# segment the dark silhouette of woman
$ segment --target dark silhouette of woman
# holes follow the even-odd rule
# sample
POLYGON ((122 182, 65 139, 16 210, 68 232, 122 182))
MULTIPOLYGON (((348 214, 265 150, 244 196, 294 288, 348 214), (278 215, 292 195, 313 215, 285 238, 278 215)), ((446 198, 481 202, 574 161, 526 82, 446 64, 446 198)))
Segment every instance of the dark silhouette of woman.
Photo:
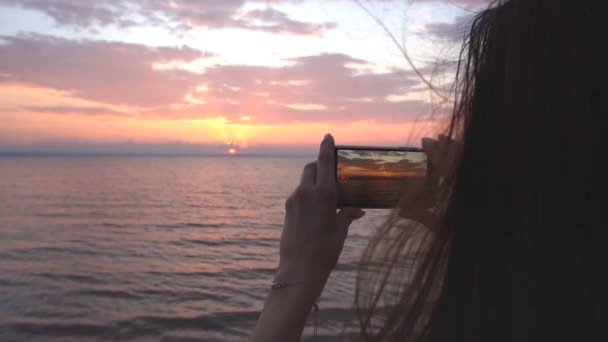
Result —
MULTIPOLYGON (((608 226, 605 214, 608 194, 606 184, 607 113, 605 35, 606 2, 597 0, 510 0, 496 2, 474 19, 459 61, 455 103, 450 125, 439 140, 424 139, 423 146, 437 171, 425 192, 403 200, 396 212, 415 221, 406 225, 398 224, 394 214, 370 242, 360 265, 355 304, 361 324, 361 341, 485 341, 608 341, 608 226), (380 261, 384 266, 381 271, 373 267, 380 261), (408 268, 399 267, 407 260, 408 268)), ((336 213, 336 196, 333 169, 333 139, 329 135, 322 143, 318 161, 305 167, 300 185, 288 201, 276 281, 295 284, 270 292, 252 338, 256 341, 298 341, 307 316, 338 259, 350 223, 365 214, 360 209, 346 209, 336 213)))

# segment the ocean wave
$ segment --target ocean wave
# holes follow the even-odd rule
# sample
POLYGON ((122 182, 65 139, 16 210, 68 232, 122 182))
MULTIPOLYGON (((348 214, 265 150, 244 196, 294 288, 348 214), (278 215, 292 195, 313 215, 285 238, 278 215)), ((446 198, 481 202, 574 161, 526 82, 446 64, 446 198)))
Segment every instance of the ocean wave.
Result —
POLYGON ((89 289, 85 290, 81 290, 69 291, 64 294, 71 296, 90 296, 103 298, 122 299, 139 299, 143 297, 139 295, 130 291, 122 290, 104 290, 89 289))
POLYGON ((54 322, 50 320, 43 321, 34 319, 0 323, 0 330, 7 334, 16 336, 28 334, 33 340, 37 340, 36 336, 46 339, 58 337, 76 339, 83 337, 94 337, 100 340, 128 340, 136 338, 140 339, 149 336, 158 341, 159 337, 172 332, 187 330, 200 333, 201 338, 211 331, 220 332, 224 335, 245 336, 250 329, 243 329, 254 324, 259 314, 256 310, 249 312, 238 312, 215 314, 210 314, 188 317, 162 316, 137 316, 125 320, 95 323, 89 322, 54 322))
POLYGON ((120 224, 105 222, 104 222, 100 224, 102 227, 119 228, 126 228, 130 226, 125 224, 120 224))
POLYGON ((227 239, 222 239, 209 240, 197 239, 183 239, 171 241, 169 243, 182 246, 182 245, 187 244, 201 245, 206 246, 215 247, 222 246, 220 247, 240 246, 259 246, 266 247, 278 245, 278 239, 264 238, 249 239, 243 238, 237 238, 227 239))
POLYGON ((221 228, 229 226, 230 225, 224 224, 210 224, 200 223, 186 222, 186 223, 164 224, 159 224, 154 226, 157 228, 166 228, 170 229, 183 228, 221 228))
MULTIPOLYGON (((277 270, 273 267, 262 268, 261 266, 257 268, 238 268, 228 269, 221 271, 203 271, 181 272, 171 272, 149 271, 144 273, 147 274, 166 277, 172 278, 181 277, 204 277, 225 278, 244 277, 244 275, 259 274, 271 274, 277 270)), ((248 279, 251 277, 247 277, 248 279)))
POLYGON ((47 253, 54 254, 61 254, 82 255, 92 255, 90 256, 98 255, 99 253, 91 250, 79 248, 64 246, 50 247, 52 246, 45 246, 43 247, 33 247, 19 250, 20 252, 24 252, 36 254, 42 254, 48 257, 47 253))
MULTIPOLYGON (((5 332, 8 336, 14 335, 17 341, 19 335, 25 335, 30 337, 28 339, 37 340, 35 337, 47 339, 54 337, 70 337, 74 338, 84 336, 93 337, 106 336, 112 333, 113 327, 102 324, 76 323, 70 323, 50 322, 24 322, 4 323, 0 325, 0 330, 5 332)), ((9 336, 6 340, 11 340, 9 336)))
POLYGON ((55 218, 63 218, 74 217, 74 215, 73 214, 63 213, 54 213, 50 212, 52 213, 37 213, 32 216, 34 216, 38 217, 55 218))
POLYGON ((0 287, 23 287, 28 286, 31 284, 30 283, 12 279, 0 279, 0 287))
POLYGON ((92 284, 101 284, 106 282, 97 277, 91 275, 68 273, 54 273, 44 272, 42 273, 36 273, 35 275, 40 277, 47 278, 55 280, 67 280, 79 283, 92 284))

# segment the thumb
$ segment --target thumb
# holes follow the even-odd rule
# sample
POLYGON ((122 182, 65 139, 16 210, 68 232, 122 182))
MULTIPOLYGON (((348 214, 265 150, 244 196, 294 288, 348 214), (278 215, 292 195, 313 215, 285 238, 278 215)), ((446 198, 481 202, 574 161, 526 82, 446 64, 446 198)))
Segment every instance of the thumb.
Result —
POLYGON ((338 233, 341 239, 345 239, 348 233, 349 227, 353 221, 361 218, 365 216, 366 212, 359 208, 343 208, 338 212, 337 217, 337 227, 338 233))

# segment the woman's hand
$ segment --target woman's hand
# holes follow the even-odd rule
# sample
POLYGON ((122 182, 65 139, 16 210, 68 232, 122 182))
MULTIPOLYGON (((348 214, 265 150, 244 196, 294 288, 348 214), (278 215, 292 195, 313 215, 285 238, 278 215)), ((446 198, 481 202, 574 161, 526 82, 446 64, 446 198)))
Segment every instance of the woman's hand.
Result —
POLYGON ((422 149, 427 155, 431 172, 430 176, 438 180, 443 179, 448 176, 451 169, 454 165, 455 160, 461 148, 461 144, 458 142, 445 135, 441 134, 436 140, 428 137, 422 139, 422 149))
POLYGON ((411 201, 405 202, 399 210, 400 216, 404 218, 419 222, 430 229, 436 231, 439 220, 438 211, 441 184, 449 174, 453 167, 458 154, 461 148, 461 144, 445 135, 439 135, 438 139, 426 138, 422 138, 422 149, 427 155, 429 167, 429 171, 426 184, 419 196, 412 197, 411 201))
POLYGON ((280 261, 275 280, 283 282, 304 281, 282 289, 272 290, 266 299, 264 307, 251 338, 255 342, 284 342, 299 341, 308 313, 320 295, 331 272, 337 263, 351 222, 364 216, 365 212, 359 209, 348 208, 336 213, 337 201, 337 191, 334 170, 335 165, 334 142, 331 136, 327 135, 321 145, 318 161, 308 164, 304 169, 300 184, 286 202, 286 217, 280 244, 280 261))
POLYGON ((320 294, 330 273, 336 265, 340 256, 349 227, 353 220, 359 219, 365 215, 364 211, 354 208, 346 208, 337 213, 337 191, 335 175, 335 144, 332 136, 327 134, 321 144, 318 160, 305 166, 302 175, 300 184, 286 202, 286 213, 284 226, 280 244, 280 260, 279 267, 276 277, 277 281, 305 281, 315 287, 320 294))

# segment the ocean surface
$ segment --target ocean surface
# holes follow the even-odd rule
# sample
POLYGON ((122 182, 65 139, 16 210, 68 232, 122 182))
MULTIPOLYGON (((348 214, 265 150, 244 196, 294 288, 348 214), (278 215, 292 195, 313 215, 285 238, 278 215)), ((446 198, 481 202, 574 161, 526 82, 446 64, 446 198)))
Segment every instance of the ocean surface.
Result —
MULTIPOLYGON (((0 157, 0 341, 245 341, 254 326, 278 261, 278 247, 284 214, 284 201, 297 184, 303 167, 310 158, 176 157, 0 157)), ((357 261, 370 236, 388 212, 371 209, 366 217, 353 225, 338 267, 331 277, 320 301, 319 341, 334 340, 344 331, 356 329, 352 309, 357 261)), ((312 335, 312 319, 308 321, 303 340, 309 340, 312 335)))
POLYGON ((337 183, 338 199, 338 203, 343 206, 353 207, 374 208, 383 208, 396 207, 399 201, 405 193, 405 189, 412 186, 419 187, 424 181, 424 177, 394 178, 356 177, 349 177, 346 181, 337 183))

